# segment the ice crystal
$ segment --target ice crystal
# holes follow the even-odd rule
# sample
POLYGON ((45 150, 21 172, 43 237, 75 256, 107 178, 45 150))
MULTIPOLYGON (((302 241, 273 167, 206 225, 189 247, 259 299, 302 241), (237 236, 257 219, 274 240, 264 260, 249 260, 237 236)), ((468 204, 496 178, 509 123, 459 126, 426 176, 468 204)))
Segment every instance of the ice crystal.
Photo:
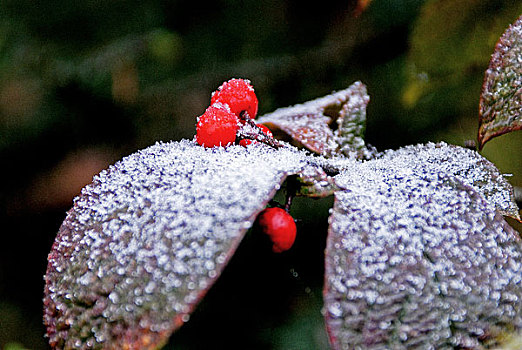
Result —
POLYGON ((522 329, 522 244, 517 234, 485 199, 484 188, 474 183, 475 175, 489 167, 474 152, 442 144, 414 146, 385 154, 382 158, 362 163, 355 163, 335 178, 338 185, 346 190, 336 192, 336 199, 331 219, 326 255, 325 304, 327 324, 334 349, 431 348, 435 349, 478 348, 482 342, 490 341, 503 330, 522 329))
POLYGON ((490 139, 508 132, 522 129, 522 15, 505 31, 496 46, 488 68, 486 71, 480 102, 479 110, 480 114, 478 139, 480 149, 490 139))
POLYGON ((291 147, 276 151, 265 145, 254 145, 247 149, 239 146, 206 149, 189 140, 179 142, 159 143, 129 156, 95 177, 94 181, 82 191, 61 227, 49 257, 45 295, 45 321, 52 346, 58 348, 117 348, 144 349, 155 348, 165 342, 169 334, 187 320, 189 314, 218 276, 257 214, 274 194, 286 176, 297 172, 308 166, 304 154, 291 147))

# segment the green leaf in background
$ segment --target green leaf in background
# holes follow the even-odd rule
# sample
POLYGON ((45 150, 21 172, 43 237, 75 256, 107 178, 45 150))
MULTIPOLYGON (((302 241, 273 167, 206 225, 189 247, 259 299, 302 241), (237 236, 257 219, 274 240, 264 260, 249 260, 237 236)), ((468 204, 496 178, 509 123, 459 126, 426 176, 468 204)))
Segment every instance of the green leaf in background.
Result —
POLYGON ((483 1, 473 0, 448 0, 436 1, 432 0, 425 3, 415 24, 410 39, 410 47, 408 61, 408 81, 403 91, 402 102, 409 109, 420 103, 433 104, 430 110, 442 109, 438 104, 450 104, 455 111, 465 111, 475 108, 479 81, 485 69, 495 43, 508 24, 513 22, 514 17, 522 12, 522 4, 516 1, 504 0, 483 1))
POLYGON ((479 107, 479 124, 478 141, 480 150, 487 141, 494 137, 513 131, 522 129, 522 16, 507 29, 498 42, 485 75, 479 107))
POLYGON ((3 348, 3 350, 29 350, 26 348, 22 345, 18 343, 12 342, 11 343, 7 343, 3 348))

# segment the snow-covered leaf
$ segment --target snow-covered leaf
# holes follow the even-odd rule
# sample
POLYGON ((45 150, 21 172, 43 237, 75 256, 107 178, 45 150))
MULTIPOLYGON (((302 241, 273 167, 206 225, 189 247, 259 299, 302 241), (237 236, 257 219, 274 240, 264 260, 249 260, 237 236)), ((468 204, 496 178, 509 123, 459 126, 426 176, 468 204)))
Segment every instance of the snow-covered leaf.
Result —
POLYGON ((346 89, 299 105, 279 109, 273 112, 260 117, 257 122, 266 125, 273 131, 281 130, 299 144, 311 151, 327 157, 341 152, 341 148, 348 153, 354 152, 358 154, 363 153, 364 143, 362 136, 365 126, 365 110, 368 99, 365 86, 360 82, 356 82, 346 89), (341 132, 334 133, 330 126, 333 120, 339 121, 340 126, 344 126, 341 132))
POLYGON ((487 141, 494 137, 516 130, 522 129, 522 15, 503 33, 496 46, 486 73, 482 90, 479 108, 479 125, 478 142, 481 150, 487 141))
POLYGON ((468 153, 445 145, 428 145, 412 147, 387 154, 382 158, 362 163, 355 163, 335 178, 339 185, 347 190, 337 192, 327 243, 324 298, 327 326, 334 349, 432 348, 436 349, 479 348, 485 344, 494 344, 497 336, 522 328, 522 243, 519 236, 476 188, 465 183, 450 163, 461 159, 451 157, 468 153), (410 162, 403 162, 406 155, 412 156, 416 153, 423 154, 410 162), (434 171, 436 166, 447 168, 450 172, 434 171), (447 154, 448 158, 443 160, 439 152, 447 154))
POLYGON ((341 109, 337 122, 339 125, 335 133, 336 138, 340 148, 338 151, 347 156, 350 156, 354 153, 358 154, 356 158, 370 158, 364 154, 367 150, 364 140, 364 134, 366 126, 366 108, 370 100, 366 90, 366 86, 359 82, 355 82, 349 89, 351 93, 348 99, 341 109))
POLYGON ((435 177, 439 174, 454 176, 465 184, 471 186, 483 196, 487 202, 494 206, 500 214, 511 217, 520 221, 519 210, 515 200, 513 188, 492 163, 476 152, 468 149, 444 143, 435 144, 431 143, 426 145, 408 146, 398 150, 385 152, 382 157, 383 161, 391 161, 403 164, 403 168, 409 168, 415 175, 435 177))
POLYGON ((276 118, 260 118, 258 122, 266 125, 272 130, 281 130, 290 136, 299 146, 303 146, 313 152, 324 155, 329 155, 333 153, 337 146, 334 140, 333 133, 328 124, 331 120, 330 118, 319 114, 289 114, 279 116, 276 118))
POLYGON ((94 178, 93 183, 85 188, 75 202, 61 227, 49 257, 45 291, 45 322, 51 345, 56 348, 95 349, 105 348, 124 349, 155 349, 166 341, 171 333, 184 323, 195 306, 218 277, 256 216, 273 196, 286 176, 302 170, 308 165, 303 153, 292 147, 276 150, 261 144, 246 148, 238 146, 208 149, 198 146, 192 141, 185 140, 180 142, 160 143, 128 156, 94 178))

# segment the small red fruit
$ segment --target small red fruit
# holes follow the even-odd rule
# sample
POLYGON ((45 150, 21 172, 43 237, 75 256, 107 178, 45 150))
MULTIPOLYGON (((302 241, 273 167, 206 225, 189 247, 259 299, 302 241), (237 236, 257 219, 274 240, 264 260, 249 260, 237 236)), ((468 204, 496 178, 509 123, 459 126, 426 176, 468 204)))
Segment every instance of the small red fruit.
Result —
POLYGON ((218 102, 229 105, 231 111, 238 116, 240 116, 241 112, 246 111, 251 119, 254 119, 258 110, 258 100, 253 88, 249 80, 241 79, 232 79, 223 83, 212 95, 211 100, 211 104, 218 102))
MULTIPOLYGON (((262 124, 256 124, 264 133, 266 135, 270 137, 273 137, 273 135, 270 129, 269 128, 262 124)), ((249 139, 243 139, 239 141, 239 144, 244 147, 257 142, 257 141, 249 139)))
POLYGON ((272 251, 276 253, 280 253, 289 250, 292 246, 296 237, 296 225, 291 215, 281 208, 273 207, 275 208, 268 208, 262 211, 258 218, 258 223, 264 233, 268 235, 273 244, 272 251))
POLYGON ((257 126, 259 126, 265 134, 271 137, 273 137, 273 135, 270 129, 266 126, 262 124, 257 124, 257 126))
POLYGON ((207 108, 206 110, 198 119, 196 127, 196 139, 197 143, 205 147, 226 146, 235 142, 237 132, 239 127, 238 123, 239 121, 237 116, 231 112, 228 106, 220 103, 216 103, 207 108))

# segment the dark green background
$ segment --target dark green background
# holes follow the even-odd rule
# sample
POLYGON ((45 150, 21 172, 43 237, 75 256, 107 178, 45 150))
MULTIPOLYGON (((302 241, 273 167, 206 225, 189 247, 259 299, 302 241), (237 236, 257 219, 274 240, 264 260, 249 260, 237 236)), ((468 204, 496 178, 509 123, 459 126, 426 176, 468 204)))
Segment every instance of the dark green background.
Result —
MULTIPOLYGON (((212 90, 231 77, 250 78, 260 99, 260 114, 340 90, 359 79, 367 85, 371 100, 368 110, 367 141, 381 150, 413 143, 444 140, 458 145, 476 137, 478 102, 484 73, 497 38, 522 12, 520 1, 466 1, 374 0, 361 16, 354 16, 355 2, 328 0, 310 3, 295 0, 239 1, 168 1, 164 0, 54 1, 5 0, 0 3, 0 158, 2 165, 0 188, 0 220, 2 236, 0 247, 0 347, 7 349, 47 349, 41 320, 43 284, 47 255, 60 224, 78 191, 98 172, 121 157, 160 140, 193 138, 195 119, 208 106, 212 90)), ((319 201, 298 199, 291 211, 299 220, 299 235, 295 246, 288 254, 274 255, 259 242, 256 232, 250 232, 221 278, 187 324, 172 339, 168 349, 320 349, 328 347, 321 314, 322 260, 331 198, 319 201)), ((502 172, 514 174, 510 182, 522 187, 522 138, 519 131, 496 139, 486 145, 483 154, 498 165, 502 172)))

